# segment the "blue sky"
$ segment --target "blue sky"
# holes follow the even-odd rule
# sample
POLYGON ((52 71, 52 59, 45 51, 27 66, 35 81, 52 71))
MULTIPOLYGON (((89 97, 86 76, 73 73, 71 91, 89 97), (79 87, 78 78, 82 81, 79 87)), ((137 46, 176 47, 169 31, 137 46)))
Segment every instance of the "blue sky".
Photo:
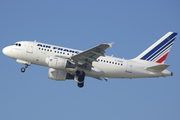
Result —
MULTIPOLYGON (((78 88, 75 81, 58 82, 48 78, 48 68, 35 65, 31 65, 22 75, 20 69, 23 65, 16 63, 15 60, 9 58, 0 52, 1 60, 0 99, 0 119, 3 120, 50 120, 55 120, 59 119, 66 120, 93 120, 97 119, 110 120, 170 120, 180 120, 180 90, 179 53, 180 38, 179 33, 165 63, 172 65, 167 69, 174 72, 174 76, 164 78, 124 79, 109 79, 108 82, 96 80, 92 78, 86 77, 85 81, 85 85, 82 89, 78 88)), ((174 0, 169 1, 165 0, 153 0, 149 1, 139 0, 136 1, 132 0, 90 0, 92 1, 80 0, 75 1, 73 0, 30 0, 0 0, 0 38, 1 42, 0 47, 1 49, 18 41, 26 40, 42 42, 81 50, 85 50, 102 43, 106 43, 115 42, 112 48, 106 49, 106 55, 113 55, 117 57, 129 59, 134 58, 155 42, 169 31, 180 33, 180 0, 174 0)))

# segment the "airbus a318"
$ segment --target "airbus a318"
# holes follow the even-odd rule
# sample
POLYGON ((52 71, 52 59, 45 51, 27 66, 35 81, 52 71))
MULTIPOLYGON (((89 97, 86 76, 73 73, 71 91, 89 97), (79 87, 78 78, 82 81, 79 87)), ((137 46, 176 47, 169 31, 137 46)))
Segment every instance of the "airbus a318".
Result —
POLYGON ((108 78, 146 78, 161 77, 172 76, 172 72, 165 69, 170 66, 164 63, 169 52, 177 35, 178 34, 173 32, 169 32, 161 38, 151 46, 135 58, 127 60, 111 56, 107 56, 104 54, 106 49, 109 47, 112 47, 113 43, 105 44, 101 44, 85 51, 76 50, 74 49, 57 46, 33 41, 23 41, 17 42, 13 45, 7 46, 2 50, 5 55, 16 60, 17 63, 25 64, 25 67, 21 68, 21 72, 25 72, 26 68, 32 64, 49 67, 49 71, 48 76, 51 79, 59 81, 64 81, 68 79, 74 79, 77 83, 78 87, 84 87, 84 82, 85 76, 93 77, 100 80, 104 79, 107 81, 108 78))

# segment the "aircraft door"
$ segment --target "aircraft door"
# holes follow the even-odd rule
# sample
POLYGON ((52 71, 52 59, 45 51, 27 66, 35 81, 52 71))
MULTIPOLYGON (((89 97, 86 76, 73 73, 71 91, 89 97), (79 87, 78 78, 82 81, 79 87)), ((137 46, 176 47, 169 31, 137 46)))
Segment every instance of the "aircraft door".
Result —
POLYGON ((28 45, 27 49, 27 53, 33 53, 33 50, 34 42, 29 42, 28 45))
POLYGON ((131 73, 132 73, 132 67, 133 63, 129 61, 127 63, 126 72, 131 73))

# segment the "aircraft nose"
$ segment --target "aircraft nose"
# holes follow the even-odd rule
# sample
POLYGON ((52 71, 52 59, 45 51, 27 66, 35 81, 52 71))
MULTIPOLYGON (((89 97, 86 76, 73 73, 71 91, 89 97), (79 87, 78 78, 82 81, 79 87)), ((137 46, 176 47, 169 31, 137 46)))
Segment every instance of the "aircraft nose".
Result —
POLYGON ((9 49, 10 48, 6 47, 5 48, 4 47, 2 51, 6 56, 8 53, 9 49))

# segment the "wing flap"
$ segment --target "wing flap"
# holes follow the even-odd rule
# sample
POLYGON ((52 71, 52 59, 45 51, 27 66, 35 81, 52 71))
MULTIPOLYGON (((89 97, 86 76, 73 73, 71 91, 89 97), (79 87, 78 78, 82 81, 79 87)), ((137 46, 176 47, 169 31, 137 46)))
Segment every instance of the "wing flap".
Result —
POLYGON ((165 64, 162 64, 158 65, 146 68, 144 69, 152 72, 161 72, 166 69, 166 68, 170 66, 170 65, 165 64))

